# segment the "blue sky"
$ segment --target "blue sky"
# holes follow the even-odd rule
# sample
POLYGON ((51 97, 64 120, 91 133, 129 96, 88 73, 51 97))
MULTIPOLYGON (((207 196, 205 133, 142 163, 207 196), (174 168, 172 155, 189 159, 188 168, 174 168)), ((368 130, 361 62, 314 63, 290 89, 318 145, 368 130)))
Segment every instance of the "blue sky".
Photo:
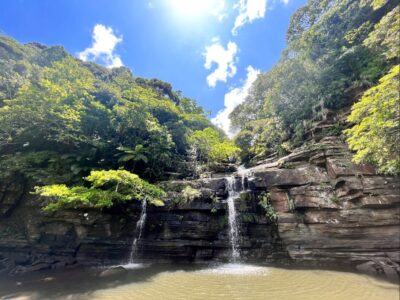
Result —
POLYGON ((229 123, 227 116, 234 106, 243 101, 249 87, 259 71, 267 71, 278 59, 281 51, 285 46, 285 36, 291 14, 307 1, 303 0, 112 0, 0 0, 0 33, 10 36, 23 43, 34 41, 49 45, 62 45, 71 53, 83 59, 96 61, 104 65, 115 66, 122 64, 131 69, 135 75, 148 78, 157 78, 171 83, 176 90, 181 90, 185 96, 196 99, 207 111, 211 111, 215 123, 229 131, 229 123))

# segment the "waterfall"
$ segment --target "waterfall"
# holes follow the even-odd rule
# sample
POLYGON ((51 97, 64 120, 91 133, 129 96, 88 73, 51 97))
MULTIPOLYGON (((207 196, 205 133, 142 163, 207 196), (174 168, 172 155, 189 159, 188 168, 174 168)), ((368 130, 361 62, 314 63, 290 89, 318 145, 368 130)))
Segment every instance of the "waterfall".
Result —
POLYGON ((140 217, 136 224, 135 231, 135 235, 134 239, 132 243, 130 255, 129 263, 133 263, 134 260, 137 254, 137 245, 139 240, 140 240, 145 223, 146 219, 146 212, 147 202, 146 198, 142 200, 142 204, 140 217))
POLYGON ((235 177, 231 176, 226 178, 227 183, 228 197, 227 202, 228 206, 229 228, 229 234, 231 245, 231 260, 234 264, 240 257, 239 246, 239 233, 236 215, 235 203, 234 202, 239 196, 239 192, 236 191, 235 177))
POLYGON ((248 177, 249 171, 250 170, 246 169, 243 165, 240 165, 237 169, 237 173, 241 178, 241 188, 242 190, 246 190, 246 178, 248 177))

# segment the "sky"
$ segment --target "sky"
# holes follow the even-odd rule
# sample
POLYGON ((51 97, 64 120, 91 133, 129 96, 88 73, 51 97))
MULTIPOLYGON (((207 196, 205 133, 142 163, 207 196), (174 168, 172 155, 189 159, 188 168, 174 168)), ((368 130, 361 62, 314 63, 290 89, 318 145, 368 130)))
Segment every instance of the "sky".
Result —
POLYGON ((212 122, 226 131, 231 136, 235 135, 230 129, 229 114, 237 105, 244 101, 252 82, 256 79, 258 73, 267 71, 278 61, 281 52, 285 47, 285 37, 291 16, 296 9, 305 4, 306 0, 108 0, 0 0, 0 34, 9 36, 22 43, 35 41, 48 45, 62 45, 72 54, 85 61, 94 61, 109 68, 122 66, 129 67, 135 76, 150 78, 158 78, 171 84, 175 90, 179 90, 187 97, 194 99, 209 112, 212 122))

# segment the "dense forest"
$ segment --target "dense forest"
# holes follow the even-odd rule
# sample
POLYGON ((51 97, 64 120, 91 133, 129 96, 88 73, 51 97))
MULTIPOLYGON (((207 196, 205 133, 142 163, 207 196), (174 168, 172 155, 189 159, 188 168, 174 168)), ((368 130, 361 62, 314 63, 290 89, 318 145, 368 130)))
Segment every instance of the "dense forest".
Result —
POLYGON ((281 156, 310 141, 318 127, 323 133, 343 136, 355 153, 354 162, 372 162, 384 173, 395 174, 400 172, 400 161, 398 156, 399 132, 399 5, 394 1, 370 0, 310 1, 292 16, 287 33, 287 46, 277 64, 267 72, 259 75, 245 101, 231 113, 232 126, 239 131, 233 142, 209 121, 206 113, 194 100, 186 97, 161 80, 136 77, 125 67, 107 69, 94 63, 84 62, 70 55, 60 46, 49 47, 36 43, 20 44, 9 37, 0 37, 0 177, 22 176, 37 185, 36 193, 51 197, 56 196, 58 202, 48 204, 47 209, 78 205, 109 207, 115 202, 146 198, 156 204, 163 205, 159 199, 164 192, 153 183, 172 178, 198 177, 200 173, 214 170, 233 162, 249 164, 269 157, 281 156))
POLYGON ((311 0, 292 16, 287 33, 287 47, 283 52, 279 61, 273 68, 258 76, 245 102, 237 107, 230 115, 234 128, 241 130, 234 141, 242 150, 242 160, 246 162, 257 160, 271 156, 287 154, 311 138, 316 128, 323 130, 325 135, 329 134, 344 135, 351 149, 357 151, 354 159, 356 163, 369 162, 374 163, 384 173, 398 173, 400 169, 400 162, 397 148, 399 144, 399 48, 400 14, 398 1, 370 0, 357 1, 347 0, 334 1, 330 0, 319 1, 311 0))
POLYGON ((85 63, 71 56, 61 46, 47 47, 36 43, 20 44, 8 37, 0 37, 0 177, 23 176, 39 186, 50 185, 46 188, 38 188, 39 193, 59 196, 62 203, 77 202, 98 207, 111 206, 113 201, 136 199, 160 196, 163 191, 148 183, 175 177, 196 176, 197 172, 210 170, 216 165, 235 159, 239 150, 221 131, 211 124, 202 108, 198 106, 194 100, 184 97, 169 84, 156 79, 149 80, 133 76, 125 67, 108 69, 93 63, 85 63), (76 185, 70 191, 65 184, 76 185))

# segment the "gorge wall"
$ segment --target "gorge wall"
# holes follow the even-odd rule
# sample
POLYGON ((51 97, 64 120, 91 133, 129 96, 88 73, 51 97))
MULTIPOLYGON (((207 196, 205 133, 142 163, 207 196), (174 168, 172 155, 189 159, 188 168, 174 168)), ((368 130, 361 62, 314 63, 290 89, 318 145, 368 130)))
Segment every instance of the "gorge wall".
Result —
MULTIPOLYGON (((351 163, 351 155, 344 144, 337 138, 329 137, 275 161, 265 162, 246 171, 246 178, 237 175, 236 182, 239 188, 244 183, 246 189, 235 202, 240 230, 240 247, 242 260, 292 263, 297 262, 327 265, 352 265, 365 272, 378 273, 394 279, 400 274, 400 206, 398 178, 377 175, 371 166, 356 166, 351 163), (278 220, 269 220, 259 202, 260 194, 266 192, 278 220)), ((94 210, 72 210, 49 213, 41 211, 41 200, 30 194, 32 187, 22 178, 16 177, 0 184, 0 271, 18 273, 49 268, 62 268, 78 265, 119 264, 127 261, 141 206, 139 202, 117 207, 101 212, 94 210)), ((148 206, 146 224, 138 247, 137 258, 141 260, 156 261, 195 262, 229 259, 231 248, 228 235, 227 196, 226 180, 222 177, 187 181, 170 181, 162 184, 169 194, 163 207, 148 206), (187 185, 199 192, 192 199, 182 198, 182 191, 187 185)))

